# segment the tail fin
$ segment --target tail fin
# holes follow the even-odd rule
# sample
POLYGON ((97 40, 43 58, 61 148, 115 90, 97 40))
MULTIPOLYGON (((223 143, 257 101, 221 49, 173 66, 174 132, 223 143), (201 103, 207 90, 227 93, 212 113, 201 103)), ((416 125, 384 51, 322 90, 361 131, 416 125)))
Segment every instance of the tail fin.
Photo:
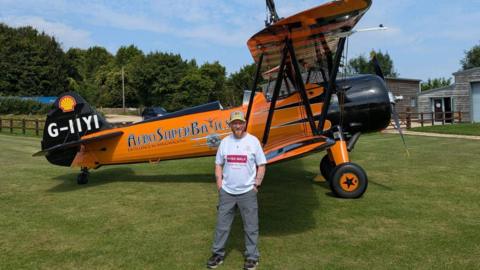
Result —
POLYGON ((72 147, 57 147, 60 145, 64 145, 70 142, 78 141, 82 136, 103 130, 111 128, 111 125, 88 104, 81 96, 74 92, 63 93, 55 102, 53 110, 48 113, 43 134, 43 139, 41 144, 42 150, 47 152, 46 157, 50 163, 62 166, 70 166, 80 148, 80 144, 72 147))

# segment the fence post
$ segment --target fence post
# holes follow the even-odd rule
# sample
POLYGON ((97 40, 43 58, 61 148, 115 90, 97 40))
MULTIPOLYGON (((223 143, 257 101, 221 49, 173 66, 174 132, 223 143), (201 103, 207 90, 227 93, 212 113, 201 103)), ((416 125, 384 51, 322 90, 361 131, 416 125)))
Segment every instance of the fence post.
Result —
POLYGON ((39 120, 37 119, 35 119, 35 130, 36 136, 39 136, 39 120))
POLYGON ((459 118, 458 116, 459 120, 458 119, 459 123, 462 123, 462 112, 460 111, 458 112, 459 118))
POLYGON ((24 119, 22 119, 22 132, 24 136, 26 133, 26 120, 24 119))
POLYGON ((10 133, 13 133, 13 119, 10 119, 10 133))
POLYGON ((406 128, 409 129, 411 128, 411 112, 410 107, 407 107, 406 110, 405 115, 406 113, 406 128))

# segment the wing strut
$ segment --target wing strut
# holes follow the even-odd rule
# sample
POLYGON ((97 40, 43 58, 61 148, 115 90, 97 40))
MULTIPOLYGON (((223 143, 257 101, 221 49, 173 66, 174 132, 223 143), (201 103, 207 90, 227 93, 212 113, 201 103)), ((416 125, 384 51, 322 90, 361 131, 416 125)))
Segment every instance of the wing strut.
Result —
POLYGON ((285 39, 285 45, 283 49, 281 61, 277 76, 268 114, 263 137, 262 141, 263 145, 267 144, 270 129, 273 117, 275 107, 279 94, 286 67, 286 61, 289 54, 290 57, 290 62, 294 68, 295 78, 295 83, 296 87, 300 94, 302 101, 313 135, 319 135, 319 130, 315 127, 315 122, 312 111, 306 91, 301 72, 296 56, 294 47, 291 39, 285 39))
POLYGON ((286 61, 288 52, 288 46, 286 45, 283 50, 282 55, 281 61, 276 80, 274 89, 268 114, 263 137, 262 142, 263 146, 267 144, 270 129, 276 102, 278 98, 284 74, 286 61))
POLYGON ((248 107, 246 115, 246 127, 248 131, 248 127, 249 119, 253 105, 254 98, 257 88, 259 78, 261 70, 263 59, 264 54, 262 53, 260 56, 259 61, 257 64, 256 68, 256 72, 255 76, 251 90, 251 94, 249 100, 248 107))
MULTIPOLYGON (((318 125, 318 131, 323 132, 325 122, 330 104, 331 98, 336 86, 335 82, 339 67, 345 44, 346 38, 342 37, 339 41, 337 48, 333 65, 329 72, 329 79, 326 92, 325 99, 322 109, 322 111, 318 125)), ((340 103, 339 106, 343 106, 340 103)), ((342 123, 339 124, 342 125, 342 123)))
POLYGON ((290 54, 291 60, 291 62, 294 68, 295 73, 296 85, 300 94, 307 116, 313 135, 318 135, 318 131, 315 125, 315 123, 313 115, 307 94, 305 88, 305 84, 304 86, 302 75, 299 67, 294 48, 292 44, 292 41, 290 39, 286 41, 286 45, 288 48, 290 54))

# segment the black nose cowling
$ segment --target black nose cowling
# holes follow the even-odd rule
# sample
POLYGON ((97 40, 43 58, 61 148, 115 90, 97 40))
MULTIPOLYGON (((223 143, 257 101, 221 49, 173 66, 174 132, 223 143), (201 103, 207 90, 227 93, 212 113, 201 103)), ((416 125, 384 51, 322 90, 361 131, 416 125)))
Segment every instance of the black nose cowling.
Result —
POLYGON ((336 81, 337 85, 338 95, 333 95, 328 113, 327 119, 331 121, 333 125, 341 124, 344 131, 352 134, 358 132, 366 133, 378 131, 384 129, 390 124, 391 116, 391 110, 390 101, 387 88, 384 81, 379 77, 375 75, 363 75, 336 81))

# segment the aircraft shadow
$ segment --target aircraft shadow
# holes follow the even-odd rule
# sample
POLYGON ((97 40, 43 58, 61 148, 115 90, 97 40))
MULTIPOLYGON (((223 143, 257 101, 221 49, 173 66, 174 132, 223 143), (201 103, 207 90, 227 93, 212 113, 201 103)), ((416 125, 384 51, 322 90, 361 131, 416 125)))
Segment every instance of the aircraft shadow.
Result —
MULTIPOLYGON (((317 191, 318 185, 312 182, 315 174, 311 172, 305 171, 301 160, 294 160, 268 166, 267 174, 258 197, 259 201, 260 232, 261 236, 276 235, 286 235, 306 231, 317 226, 313 214, 321 205, 317 191)), ((71 173, 58 176, 53 179, 61 181, 60 184, 47 191, 52 192, 70 192, 86 188, 90 188, 111 183, 118 182, 187 183, 212 183, 213 172, 209 174, 191 174, 187 172, 180 174, 141 175, 135 174, 133 169, 124 167, 98 170, 90 173, 88 185, 77 185, 76 180, 78 173, 71 173)), ((234 221, 228 247, 243 248, 243 227, 240 215, 237 210, 237 215, 234 221)), ((328 185, 320 187, 328 192, 328 185)))
POLYGON ((92 188, 98 186, 116 182, 138 182, 149 183, 147 182, 156 183, 190 183, 194 182, 203 183, 212 183, 212 174, 167 174, 145 175, 141 175, 135 174, 134 169, 122 167, 123 168, 110 168, 102 170, 94 171, 89 175, 89 182, 85 185, 77 185, 76 180, 78 173, 71 173, 54 177, 54 179, 62 181, 62 183, 49 190, 51 192, 67 192, 87 188, 92 188))
MULTIPOLYGON (((316 174, 304 170, 303 165, 301 160, 295 160, 287 162, 276 164, 269 166, 267 170, 267 175, 258 196, 259 206, 260 238, 264 236, 278 236, 294 234, 304 232, 312 229, 317 226, 314 215, 321 206, 321 202, 318 197, 319 193, 314 190, 319 188, 312 180, 316 174)), ((243 253, 244 245, 244 237, 242 220, 237 210, 237 215, 233 224, 229 242, 227 246, 227 251, 235 249, 243 253)))

